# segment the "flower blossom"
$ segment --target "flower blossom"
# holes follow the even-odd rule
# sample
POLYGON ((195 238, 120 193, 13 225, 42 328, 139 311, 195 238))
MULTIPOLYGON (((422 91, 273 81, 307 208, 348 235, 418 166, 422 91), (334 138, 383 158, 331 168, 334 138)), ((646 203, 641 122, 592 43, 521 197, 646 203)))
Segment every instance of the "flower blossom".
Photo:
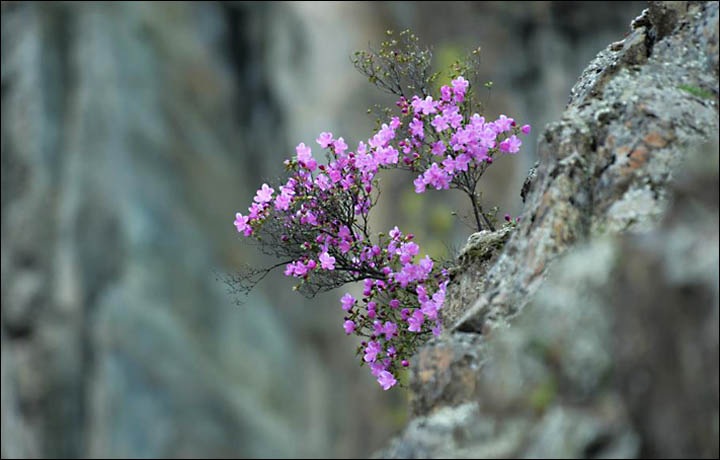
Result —
POLYGON ((266 184, 263 184, 260 190, 258 190, 256 195, 254 201, 258 203, 264 203, 268 202, 272 200, 272 194, 274 193, 274 189, 270 187, 266 184))
POLYGON ((349 311, 355 303, 355 299, 348 293, 347 293, 342 297, 341 301, 342 305, 342 309, 346 311, 349 311))
POLYGON ((381 371, 377 379, 380 384, 384 390, 388 390, 398 382, 391 373, 387 371, 381 371))
POLYGON ((336 260, 335 257, 330 256, 327 252, 323 252, 319 257, 318 261, 319 260, 321 264, 321 268, 325 269, 326 270, 334 270, 335 268, 334 264, 336 260))

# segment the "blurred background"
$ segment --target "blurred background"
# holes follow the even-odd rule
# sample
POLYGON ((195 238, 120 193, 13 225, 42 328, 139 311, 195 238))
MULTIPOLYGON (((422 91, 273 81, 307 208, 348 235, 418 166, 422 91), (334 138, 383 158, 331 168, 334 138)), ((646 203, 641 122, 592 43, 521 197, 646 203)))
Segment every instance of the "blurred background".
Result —
MULTIPOLYGON (((2 457, 353 457, 370 455, 404 426, 407 403, 403 390, 384 392, 354 357, 355 341, 344 336, 338 300, 344 290, 306 299, 291 291, 292 282, 276 272, 247 297, 238 299, 221 280, 244 264, 267 264, 232 226, 235 212, 245 211, 258 187, 283 175, 282 162, 300 141, 310 145, 322 130, 344 137, 351 146, 369 137, 374 123, 366 108, 393 103, 355 71, 349 59, 353 52, 381 42, 385 30, 410 28, 432 47, 438 69, 481 45, 483 78, 494 83, 491 91, 481 93, 488 118, 504 113, 534 128, 519 155, 496 162, 481 185, 486 203, 516 216, 521 209, 520 186, 535 159, 535 139, 546 123, 560 117, 573 83, 595 53, 623 36, 645 4, 589 2, 97 3, 40 3, 2 2, 2 415, 2 457)), ((414 195, 410 176, 385 176, 375 231, 397 225, 418 235, 423 250, 437 257, 449 257, 472 231, 462 218, 470 208, 452 192, 414 195)))

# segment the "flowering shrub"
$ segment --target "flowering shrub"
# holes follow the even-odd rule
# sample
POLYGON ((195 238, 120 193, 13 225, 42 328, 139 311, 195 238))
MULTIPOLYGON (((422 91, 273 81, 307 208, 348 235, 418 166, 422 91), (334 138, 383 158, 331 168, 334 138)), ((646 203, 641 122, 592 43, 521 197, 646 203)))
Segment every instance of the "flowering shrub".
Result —
MULTIPOLYGON (((396 227, 388 232, 375 235, 368 228, 369 214, 377 200, 378 173, 383 169, 394 168, 408 169, 416 174, 415 191, 422 194, 430 187, 438 190, 455 188, 470 195, 478 229, 494 227, 476 200, 475 188, 480 177, 499 153, 516 154, 522 143, 517 135, 529 132, 530 126, 518 127, 513 119, 502 115, 491 123, 472 111, 471 85, 467 79, 458 75, 436 95, 426 94, 431 78, 411 51, 383 54, 397 43, 385 42, 380 54, 360 54, 356 66, 377 85, 399 96, 397 103, 399 114, 388 118, 369 139, 350 151, 344 139, 325 132, 315 140, 326 155, 322 163, 304 143, 297 145, 295 157, 284 161, 290 178, 275 187, 263 184, 255 196, 247 214, 237 213, 234 224, 238 232, 257 241, 265 252, 282 259, 276 266, 248 273, 244 279, 249 290, 273 268, 284 266, 286 276, 298 279, 295 289, 309 295, 358 281, 363 281, 364 291, 358 299, 346 293, 340 301, 346 314, 342 325, 347 335, 354 334, 364 338, 356 351, 385 391, 396 385, 399 370, 410 365, 409 359, 428 336, 440 334, 442 326, 439 311, 443 307, 449 272, 428 256, 420 257, 420 248, 413 240, 413 235, 404 233, 396 227), (418 86, 403 87, 402 76, 409 73, 421 79, 420 95, 406 97, 405 92, 418 86), (375 73, 390 66, 398 78, 382 79, 375 73)), ((410 43, 416 39, 404 32, 410 43)), ((420 59, 427 59, 427 54, 420 54, 420 59)))

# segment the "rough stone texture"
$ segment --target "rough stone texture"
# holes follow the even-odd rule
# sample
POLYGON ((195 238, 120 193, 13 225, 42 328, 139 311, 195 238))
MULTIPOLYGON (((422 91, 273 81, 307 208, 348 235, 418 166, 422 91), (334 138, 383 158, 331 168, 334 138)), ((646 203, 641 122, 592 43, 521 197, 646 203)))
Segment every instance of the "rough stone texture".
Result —
POLYGON ((489 269, 493 267, 511 233, 510 228, 504 227, 494 232, 486 230, 475 233, 469 237, 468 242, 459 253, 455 266, 449 270, 450 280, 447 291, 448 302, 440 313, 444 324, 453 324, 465 313, 467 306, 477 299, 480 294, 486 289, 485 276, 489 269))
POLYGON ((475 384, 476 378, 485 361, 485 346, 483 342, 483 337, 477 334, 458 333, 453 333, 452 340, 444 340, 432 339, 418 353, 410 372, 410 414, 414 416, 427 414, 445 406, 453 406, 472 398, 476 390, 475 384))
POLYGON ((601 236, 566 255, 550 268, 550 275, 526 309, 508 327, 494 330, 492 336, 458 332, 433 341, 420 350, 411 379, 415 414, 405 431, 377 456, 387 458, 640 458, 717 457, 719 451, 718 372, 719 299, 718 278, 718 143, 690 158, 689 168, 671 194, 673 203, 659 228, 643 233, 601 236))
MULTIPOLYGON (((509 112, 538 126, 558 117, 569 86, 590 57, 619 33, 618 24, 643 8, 639 2, 624 2, 609 8, 603 3, 536 2, 517 7, 503 2, 377 3, 161 3, 2 2, 2 308, 0 378, 2 382, 2 457, 353 456, 379 445, 404 414, 387 414, 404 393, 378 391, 374 378, 351 359, 353 347, 337 324, 342 315, 333 296, 307 303, 273 279, 239 310, 215 279, 214 270, 230 271, 250 256, 239 243, 228 217, 250 200, 259 182, 280 173, 282 161, 299 141, 311 142, 324 129, 359 139, 372 129, 372 119, 364 115, 369 89, 348 63, 349 53, 378 39, 386 28, 414 27, 428 43, 438 45, 451 36, 454 42, 436 49, 439 60, 481 43, 483 47, 483 78, 497 82, 486 107, 489 113, 509 112)), ((439 400, 455 404, 466 398, 450 375, 433 377, 435 397, 417 400, 418 412, 429 413, 439 400), (458 393, 452 398, 442 390, 448 386, 458 393)), ((504 166, 486 189, 488 201, 512 207, 504 166)), ((464 333, 467 347, 454 359, 484 359, 471 345, 480 338, 464 333)), ((717 44, 707 40, 707 72, 717 72, 717 44)), ((505 164, 522 170, 518 182, 535 157, 531 154, 505 164)), ((709 19, 704 33, 717 36, 709 19)), ((391 185, 413 191, 399 181, 391 185)), ((650 29, 649 19, 637 23, 650 29)))
POLYGON ((580 240, 609 232, 650 229, 663 213, 666 204, 665 187, 688 149, 716 135, 718 123, 717 116, 718 78, 716 69, 709 72, 713 61, 711 50, 717 55, 718 29, 717 3, 692 5, 677 22, 676 32, 653 42, 654 30, 641 25, 625 38, 623 47, 616 52, 607 47, 590 63, 572 90, 567 108, 561 120, 547 126, 539 142, 541 161, 527 194, 526 206, 519 228, 514 232, 495 265, 488 271, 485 290, 453 327, 463 330, 487 331, 521 310, 529 295, 536 290, 550 262, 580 240), (687 92, 682 86, 702 89, 713 94, 714 98, 702 98, 687 92))
MULTIPOLYGON (((528 200, 522 221, 489 267, 483 257, 474 264, 464 259, 455 278, 473 284, 479 280, 459 272, 476 269, 482 278, 476 301, 468 304, 465 297, 451 297, 450 309, 468 308, 451 331, 420 350, 411 378, 415 415, 404 432, 376 456, 393 458, 680 457, 718 457, 718 391, 718 82, 717 63, 718 9, 717 2, 654 4, 632 23, 633 30, 622 42, 612 44, 592 61, 574 87, 563 119, 546 127, 539 144, 542 157, 536 173, 523 191, 528 200)), ((459 292, 472 293, 474 286, 458 286, 459 292)))

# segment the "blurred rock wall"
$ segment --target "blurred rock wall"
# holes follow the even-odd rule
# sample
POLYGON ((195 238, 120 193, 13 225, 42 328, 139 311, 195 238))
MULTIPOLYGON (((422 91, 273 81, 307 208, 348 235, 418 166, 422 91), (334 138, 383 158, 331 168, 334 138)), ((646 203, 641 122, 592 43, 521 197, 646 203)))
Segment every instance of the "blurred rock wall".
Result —
MULTIPOLYGON (((346 358, 332 371, 326 339, 312 342, 313 329, 330 329, 338 319, 296 314, 296 319, 272 305, 278 301, 260 292, 239 309, 215 273, 254 259, 238 247, 231 221, 238 206, 249 200, 259 178, 272 175, 287 150, 283 106, 271 84, 272 63, 266 57, 277 12, 271 4, 25 4, 3 4, 2 27, 2 390, 3 456, 152 456, 289 456, 358 451, 360 439, 347 412, 377 405, 372 396, 349 399, 354 386, 341 384, 359 373, 346 358), (345 411, 331 409, 347 400, 345 411)), ((297 32, 290 29, 277 38, 289 42, 297 32)))

